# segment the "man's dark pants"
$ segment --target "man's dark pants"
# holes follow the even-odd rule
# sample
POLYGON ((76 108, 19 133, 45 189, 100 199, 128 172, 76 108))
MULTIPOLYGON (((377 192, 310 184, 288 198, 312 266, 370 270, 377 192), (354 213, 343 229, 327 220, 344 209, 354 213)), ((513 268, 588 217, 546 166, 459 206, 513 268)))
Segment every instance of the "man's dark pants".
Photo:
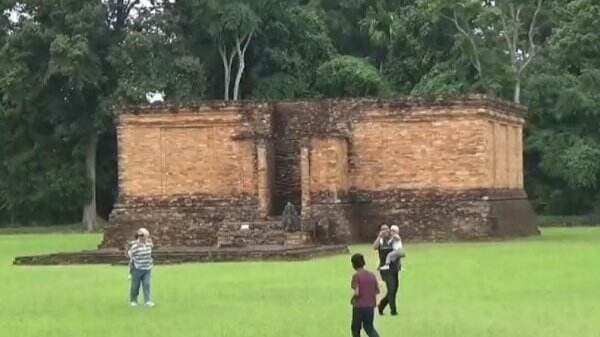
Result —
POLYGON ((386 294, 381 300, 378 307, 380 312, 384 312, 383 311, 389 304, 392 314, 397 314, 396 298, 398 290, 399 284, 399 272, 395 270, 384 270, 379 272, 382 279, 386 285, 386 294))
POLYGON ((363 328, 369 337, 379 337, 379 335, 375 329, 373 325, 374 315, 374 308, 363 308, 353 307, 352 320, 351 328, 353 337, 360 337, 361 326, 363 328))

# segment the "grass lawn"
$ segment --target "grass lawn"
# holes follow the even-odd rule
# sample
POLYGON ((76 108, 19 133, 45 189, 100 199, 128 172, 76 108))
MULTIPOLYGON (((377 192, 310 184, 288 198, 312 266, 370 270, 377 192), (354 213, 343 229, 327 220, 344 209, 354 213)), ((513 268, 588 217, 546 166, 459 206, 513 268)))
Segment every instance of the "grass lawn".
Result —
MULTIPOLYGON (((154 276, 155 308, 129 308, 127 268, 106 266, 18 267, 10 265, 14 256, 94 248, 101 237, 96 234, 25 234, 21 235, 0 235, 0 336, 29 337, 141 336, 146 337, 228 336, 251 337, 310 337, 349 336, 349 286, 351 271, 348 256, 325 258, 307 262, 194 264, 156 267, 154 276)), ((407 246, 406 271, 401 275, 400 317, 376 317, 375 323, 382 337, 393 336, 427 337, 442 336, 571 337, 600 336, 600 228, 577 228, 573 229, 548 229, 539 237, 501 243, 419 244, 407 246)), ((356 246, 351 249, 366 254, 371 270, 375 263, 375 254, 366 246, 356 246)))

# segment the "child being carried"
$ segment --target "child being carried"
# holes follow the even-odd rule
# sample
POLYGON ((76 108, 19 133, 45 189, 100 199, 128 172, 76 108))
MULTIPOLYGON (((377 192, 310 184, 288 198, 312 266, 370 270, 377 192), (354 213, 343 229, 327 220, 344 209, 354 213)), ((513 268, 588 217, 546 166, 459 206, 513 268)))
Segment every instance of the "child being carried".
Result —
POLYGON ((393 250, 389 253, 386 256, 385 264, 378 269, 381 270, 390 270, 390 264, 400 259, 401 258, 405 257, 405 253, 403 247, 400 235, 399 234, 399 228, 397 225, 393 225, 390 227, 392 246, 393 250))

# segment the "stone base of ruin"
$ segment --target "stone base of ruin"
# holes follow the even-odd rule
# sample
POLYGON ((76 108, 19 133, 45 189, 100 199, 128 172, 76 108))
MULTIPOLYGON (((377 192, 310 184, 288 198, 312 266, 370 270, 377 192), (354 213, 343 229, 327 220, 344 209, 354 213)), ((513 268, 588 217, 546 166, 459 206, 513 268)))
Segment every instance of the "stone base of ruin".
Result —
POLYGON ((148 228, 156 245, 164 247, 212 247, 223 248, 234 247, 271 246, 290 247, 312 243, 321 245, 344 244, 373 241, 381 223, 398 225, 404 242, 493 240, 539 234, 536 224, 536 216, 524 190, 475 189, 454 191, 442 190, 405 190, 400 189, 375 192, 355 190, 333 203, 328 195, 311 195, 312 204, 302 211, 303 230, 307 232, 303 237, 285 232, 278 217, 261 218, 256 211, 256 204, 251 200, 246 204, 228 206, 227 201, 216 205, 192 199, 143 200, 136 204, 133 199, 117 205, 112 215, 111 225, 106 228, 100 249, 123 249, 139 227, 148 228))
POLYGON ((285 243, 284 243, 286 247, 299 247, 304 246, 310 243, 311 241, 311 234, 307 232, 300 232, 302 231, 298 232, 285 233, 285 243))
MULTIPOLYGON (((269 245, 240 248, 217 248, 211 247, 189 248, 179 248, 175 247, 165 248, 158 248, 152 253, 156 264, 196 263, 205 262, 225 262, 265 260, 270 261, 283 261, 306 260, 313 258, 350 253, 346 245, 333 245, 323 246, 309 245, 294 247, 286 247, 278 245, 269 245)), ((99 249, 99 250, 68 253, 60 253, 44 255, 18 257, 12 262, 16 265, 65 265, 88 264, 127 264, 128 260, 123 251, 116 249, 99 249)))
POLYGON ((316 227, 316 237, 319 242, 321 238, 335 242, 369 242, 374 239, 381 224, 398 225, 403 240, 410 242, 465 241, 478 240, 483 241, 535 235, 540 234, 536 224, 536 215, 523 190, 500 190, 478 189, 457 191, 431 190, 392 190, 379 192, 355 191, 346 199, 336 203, 320 202, 320 195, 311 196, 315 202, 310 207, 310 215, 316 227))

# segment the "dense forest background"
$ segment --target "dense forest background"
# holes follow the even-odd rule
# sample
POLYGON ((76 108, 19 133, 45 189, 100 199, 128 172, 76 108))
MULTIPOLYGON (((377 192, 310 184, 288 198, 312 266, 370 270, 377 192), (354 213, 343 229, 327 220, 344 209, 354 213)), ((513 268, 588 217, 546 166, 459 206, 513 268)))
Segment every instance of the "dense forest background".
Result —
POLYGON ((90 229, 96 226, 96 215, 106 219, 117 196, 116 145, 112 106, 146 102, 150 92, 174 103, 206 99, 270 99, 354 96, 427 96, 484 93, 520 103, 529 107, 526 148, 526 189, 538 213, 568 215, 595 213, 600 201, 600 1, 594 0, 303 0, 103 0, 0 0, 0 226, 83 222, 90 229))

